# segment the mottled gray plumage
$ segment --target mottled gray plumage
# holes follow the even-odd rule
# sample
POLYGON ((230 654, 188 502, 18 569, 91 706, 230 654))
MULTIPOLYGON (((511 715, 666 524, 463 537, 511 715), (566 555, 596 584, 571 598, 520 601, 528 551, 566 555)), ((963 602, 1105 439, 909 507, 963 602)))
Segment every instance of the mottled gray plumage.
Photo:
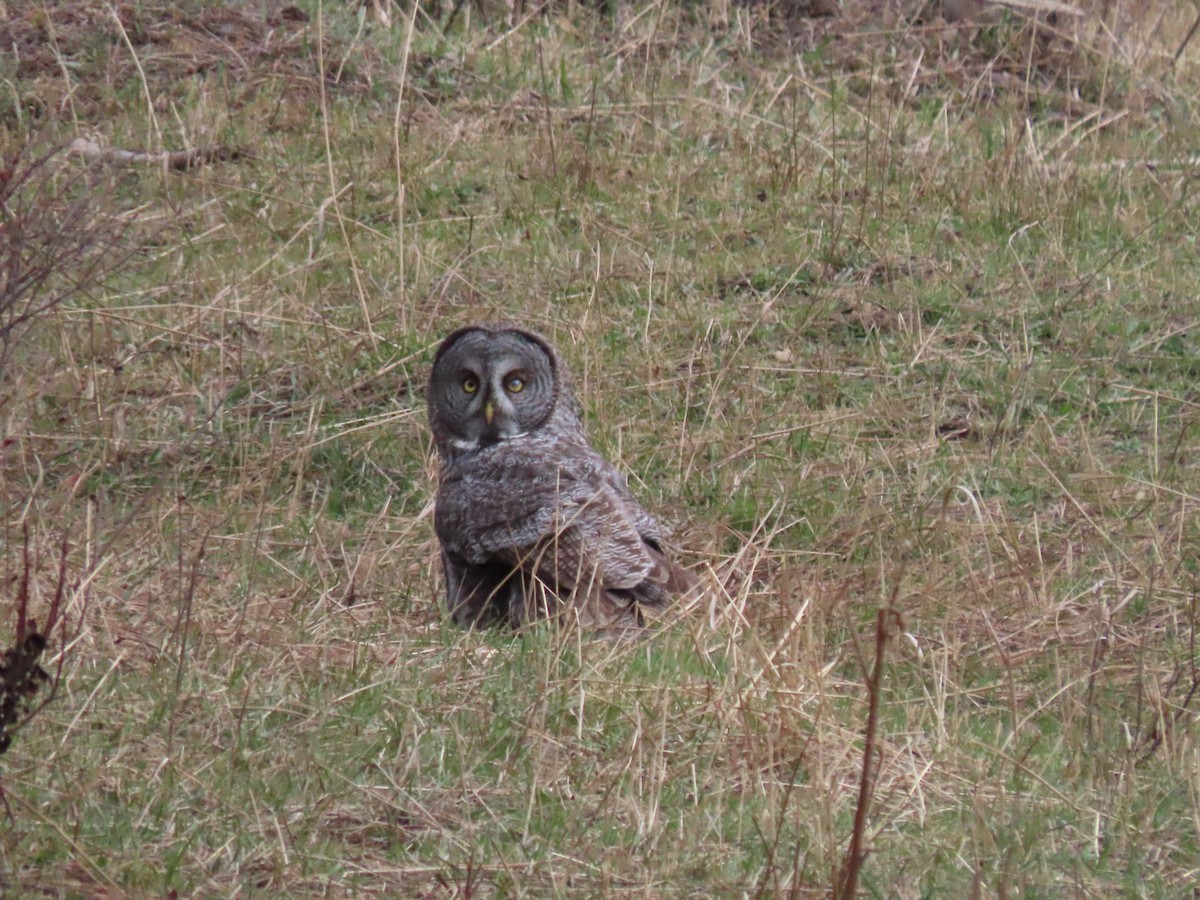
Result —
POLYGON ((460 625, 502 621, 518 627, 538 618, 557 617, 571 610, 584 626, 608 629, 641 624, 640 607, 662 607, 694 587, 695 578, 672 563, 665 552, 658 524, 633 498, 623 477, 587 443, 568 375, 552 346, 542 336, 513 325, 478 325, 458 330, 446 338, 436 354, 427 394, 429 420, 442 465, 434 522, 441 546, 450 610, 460 625))

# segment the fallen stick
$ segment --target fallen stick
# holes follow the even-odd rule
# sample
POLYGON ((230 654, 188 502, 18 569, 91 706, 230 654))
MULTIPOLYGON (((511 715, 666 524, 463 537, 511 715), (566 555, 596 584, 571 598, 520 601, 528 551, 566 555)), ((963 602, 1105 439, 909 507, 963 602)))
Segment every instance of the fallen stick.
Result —
POLYGON ((182 172, 208 163, 235 160, 244 155, 241 150, 217 145, 210 145, 186 150, 154 152, 134 151, 117 148, 104 148, 88 138, 76 138, 68 147, 68 154, 76 155, 93 162, 110 162, 123 165, 144 164, 159 164, 172 171, 182 172))

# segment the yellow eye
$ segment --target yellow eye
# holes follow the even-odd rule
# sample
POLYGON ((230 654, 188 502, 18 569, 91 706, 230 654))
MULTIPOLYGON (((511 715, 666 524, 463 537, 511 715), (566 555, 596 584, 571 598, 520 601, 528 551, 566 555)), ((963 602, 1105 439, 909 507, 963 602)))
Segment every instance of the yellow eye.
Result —
POLYGON ((507 381, 505 386, 507 391, 514 394, 520 392, 525 386, 525 381, 520 375, 512 375, 507 381))
POLYGON ((462 388, 465 393, 469 394, 473 394, 478 390, 479 384, 477 379, 472 376, 467 376, 462 381, 462 388))

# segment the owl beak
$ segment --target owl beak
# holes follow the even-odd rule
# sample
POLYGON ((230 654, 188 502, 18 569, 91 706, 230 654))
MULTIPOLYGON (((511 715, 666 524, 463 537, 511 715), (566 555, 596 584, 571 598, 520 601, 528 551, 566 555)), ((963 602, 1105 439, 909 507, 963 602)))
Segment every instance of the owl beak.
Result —
POLYGON ((489 427, 492 425, 495 412, 494 404, 490 401, 485 403, 484 412, 486 422, 489 427))

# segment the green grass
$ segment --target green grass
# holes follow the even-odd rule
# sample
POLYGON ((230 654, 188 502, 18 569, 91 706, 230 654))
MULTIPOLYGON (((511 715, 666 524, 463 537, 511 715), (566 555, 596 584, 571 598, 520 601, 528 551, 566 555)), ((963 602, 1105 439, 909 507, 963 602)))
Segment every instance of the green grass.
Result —
POLYGON ((1158 30, 1036 37, 1014 16, 978 29, 904 28, 879 34, 854 3, 841 19, 786 22, 755 7, 640 4, 613 16, 567 6, 506 31, 499 12, 470 5, 446 34, 422 16, 409 45, 401 11, 389 26, 336 4, 302 3, 309 21, 265 20, 259 5, 116 3, 132 53, 106 5, 45 3, 8 13, 0 71, 0 145, 44 148, 85 134, 126 150, 235 145, 246 155, 175 175, 152 165, 96 167, 86 182, 102 215, 135 211, 140 263, 24 331, 0 383, 0 497, 5 595, 16 597, 23 523, 33 532, 35 606, 53 595, 58 541, 71 540, 67 649, 60 692, 4 754, 3 881, 19 893, 224 896, 825 894, 848 849, 860 777, 877 609, 894 597, 904 628, 887 643, 861 891, 876 896, 1177 896, 1197 881, 1200 847, 1194 684, 1197 580, 1197 249, 1195 48, 1167 67, 1189 24, 1169 9, 1158 30), (445 619, 430 504, 436 476, 422 390, 435 344, 458 324, 503 318, 522 320, 552 337, 572 369, 591 436, 670 529, 683 557, 712 583, 707 599, 656 622, 653 638, 627 647, 555 632, 464 634, 445 619))

